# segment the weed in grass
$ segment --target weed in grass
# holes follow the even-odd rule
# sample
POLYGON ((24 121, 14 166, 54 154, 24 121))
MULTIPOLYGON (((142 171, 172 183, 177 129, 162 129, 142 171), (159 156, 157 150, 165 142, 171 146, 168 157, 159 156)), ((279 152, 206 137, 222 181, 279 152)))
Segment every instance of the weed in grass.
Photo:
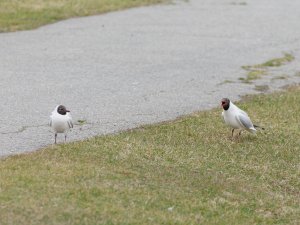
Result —
POLYGON ((8 157, 0 161, 0 199, 1 203, 0 220, 1 225, 12 224, 133 224, 294 224, 299 223, 300 205, 299 192, 300 188, 299 171, 300 153, 299 125, 300 117, 300 87, 292 87, 288 91, 267 95, 250 96, 242 102, 236 104, 248 112, 253 122, 263 125, 267 130, 263 133, 259 132, 255 135, 245 132, 240 139, 232 141, 230 137, 230 131, 221 118, 221 110, 217 109, 201 112, 172 121, 156 125, 145 126, 141 129, 135 129, 117 134, 93 138, 83 141, 53 146, 31 153, 8 157))

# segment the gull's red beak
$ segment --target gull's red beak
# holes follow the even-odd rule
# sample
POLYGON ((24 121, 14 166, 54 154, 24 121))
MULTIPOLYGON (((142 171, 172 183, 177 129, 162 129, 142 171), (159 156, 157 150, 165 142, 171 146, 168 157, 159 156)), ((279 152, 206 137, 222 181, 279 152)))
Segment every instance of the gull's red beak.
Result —
POLYGON ((71 112, 68 110, 66 110, 66 112, 71 112))

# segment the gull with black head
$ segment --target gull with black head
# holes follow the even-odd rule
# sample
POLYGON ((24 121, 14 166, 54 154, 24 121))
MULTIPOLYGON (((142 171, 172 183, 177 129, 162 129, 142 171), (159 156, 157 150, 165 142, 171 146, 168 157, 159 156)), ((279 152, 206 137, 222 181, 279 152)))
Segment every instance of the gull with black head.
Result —
POLYGON ((247 131, 252 133, 256 133, 257 129, 255 128, 262 128, 253 124, 247 113, 238 107, 232 102, 227 98, 223 98, 221 101, 221 105, 223 109, 222 115, 226 124, 229 125, 232 129, 232 136, 233 138, 235 128, 236 129, 240 129, 239 135, 240 135, 242 130, 247 130, 247 131))
POLYGON ((70 111, 66 109, 67 108, 63 105, 59 105, 57 106, 56 106, 50 117, 50 122, 49 124, 52 128, 55 134, 55 143, 56 145, 57 134, 60 133, 64 133, 65 137, 65 141, 66 143, 67 136, 67 132, 72 128, 73 128, 72 118, 70 114, 70 111))

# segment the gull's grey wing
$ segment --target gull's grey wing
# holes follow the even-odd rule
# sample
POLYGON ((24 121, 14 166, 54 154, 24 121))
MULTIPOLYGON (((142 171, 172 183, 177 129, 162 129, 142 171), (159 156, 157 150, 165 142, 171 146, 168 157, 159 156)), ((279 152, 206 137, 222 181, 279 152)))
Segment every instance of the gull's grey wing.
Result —
POLYGON ((248 114, 244 111, 240 109, 239 108, 239 112, 244 115, 248 117, 249 118, 248 114))
POLYGON ((72 120, 68 120, 68 122, 67 120, 69 128, 73 128, 73 125, 72 120))
POLYGON ((67 113, 67 120, 68 126, 69 128, 73 128, 73 126, 72 117, 70 113, 67 113))
POLYGON ((253 125, 252 121, 250 119, 247 114, 241 113, 237 115, 236 116, 237 121, 241 124, 239 125, 243 126, 246 129, 250 129, 254 128, 253 125))

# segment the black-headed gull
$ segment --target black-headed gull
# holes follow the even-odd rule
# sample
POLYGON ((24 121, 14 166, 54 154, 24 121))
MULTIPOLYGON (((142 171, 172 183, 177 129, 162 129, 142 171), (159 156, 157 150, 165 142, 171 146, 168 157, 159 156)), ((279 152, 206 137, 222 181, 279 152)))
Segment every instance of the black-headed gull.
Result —
MULTIPOLYGON (((237 129, 246 130, 252 133, 256 133, 256 128, 261 128, 258 126, 253 124, 247 113, 239 108, 234 104, 227 98, 223 98, 221 102, 221 105, 223 109, 222 115, 226 124, 232 127, 232 138, 234 134, 234 130, 237 129)), ((239 134, 240 136, 241 132, 240 130, 239 134)))
POLYGON ((66 143, 67 133, 71 128, 73 128, 72 118, 70 114, 70 111, 66 109, 67 108, 63 105, 59 105, 57 106, 56 106, 50 117, 50 122, 49 124, 53 129, 55 133, 55 143, 56 145, 57 133, 64 133, 65 137, 65 141, 66 143))

